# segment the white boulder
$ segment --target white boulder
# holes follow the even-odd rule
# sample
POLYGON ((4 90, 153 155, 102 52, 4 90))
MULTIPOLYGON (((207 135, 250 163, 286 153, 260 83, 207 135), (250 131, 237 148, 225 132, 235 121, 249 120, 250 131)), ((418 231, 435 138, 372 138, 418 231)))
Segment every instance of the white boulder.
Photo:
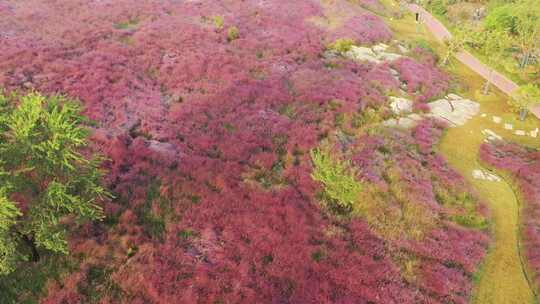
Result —
POLYGON ((411 100, 404 98, 396 97, 390 96, 392 97, 389 97, 391 102, 390 106, 393 112, 394 113, 400 115, 398 114, 403 114, 412 112, 413 103, 411 100))

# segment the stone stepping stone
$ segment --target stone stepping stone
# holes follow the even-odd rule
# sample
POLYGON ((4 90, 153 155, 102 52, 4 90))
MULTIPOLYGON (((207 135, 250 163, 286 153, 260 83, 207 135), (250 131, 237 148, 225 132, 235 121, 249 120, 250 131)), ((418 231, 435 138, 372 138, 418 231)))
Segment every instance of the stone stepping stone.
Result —
POLYGON ((505 129, 508 130, 512 130, 513 129, 513 125, 511 124, 509 124, 505 123, 504 126, 505 129))
POLYGON ((383 43, 380 43, 372 47, 372 50, 376 52, 382 52, 386 51, 386 50, 389 46, 383 43))
POLYGON ((492 118, 493 122, 498 124, 502 122, 502 118, 497 116, 493 116, 492 118))
POLYGON ((498 140, 502 140, 502 137, 497 134, 493 131, 489 129, 484 129, 483 131, 482 129, 482 134, 483 134, 488 137, 487 138, 488 141, 498 140))
POLYGON ((501 181, 501 178, 489 172, 478 169, 476 169, 472 171, 472 175, 474 179, 485 180, 498 182, 501 181))
POLYGON ((523 130, 516 130, 515 133, 515 135, 521 136, 525 136, 526 134, 527 133, 523 130))

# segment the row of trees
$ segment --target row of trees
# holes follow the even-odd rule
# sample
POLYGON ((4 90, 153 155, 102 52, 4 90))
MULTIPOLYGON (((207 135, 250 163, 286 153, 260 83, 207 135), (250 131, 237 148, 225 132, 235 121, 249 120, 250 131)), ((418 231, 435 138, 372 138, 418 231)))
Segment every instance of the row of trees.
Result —
MULTIPOLYGON (((488 66, 492 67, 491 74, 494 67, 507 60, 509 56, 509 50, 519 50, 517 66, 523 72, 532 61, 540 52, 540 5, 534 0, 519 0, 492 8, 484 21, 484 29, 480 31, 465 27, 456 29, 452 38, 446 41, 447 51, 441 65, 447 65, 452 57, 462 49, 467 46, 478 51, 483 54, 488 66)), ((524 119, 529 107, 540 102, 540 89, 537 84, 529 83, 519 88, 511 97, 511 104, 520 111, 520 119, 524 119)), ((492 77, 490 74, 483 87, 483 94, 488 94, 492 77)))
POLYGON ((67 225, 85 220, 100 220, 104 215, 97 201, 110 195, 100 184, 101 172, 98 168, 101 161, 100 157, 88 158, 80 152, 87 144, 87 131, 83 124, 85 120, 80 114, 80 107, 75 103, 61 96, 54 96, 47 98, 35 92, 22 96, 0 92, 0 275, 13 272, 21 261, 39 261, 41 251, 60 253, 68 253, 67 236, 67 225))

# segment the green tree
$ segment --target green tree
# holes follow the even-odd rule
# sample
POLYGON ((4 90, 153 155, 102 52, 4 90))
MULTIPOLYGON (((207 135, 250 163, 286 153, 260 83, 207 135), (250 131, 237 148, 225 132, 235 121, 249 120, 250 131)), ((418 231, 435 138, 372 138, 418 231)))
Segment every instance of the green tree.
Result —
POLYGON ((504 51, 508 46, 509 41, 507 34, 501 31, 494 31, 484 36, 485 39, 483 43, 483 52, 487 60, 487 64, 490 70, 489 74, 483 87, 483 94, 486 95, 488 94, 494 71, 494 66, 498 65, 504 58, 504 51))
POLYGON ((458 29, 450 39, 446 39, 445 42, 447 49, 445 56, 441 64, 442 66, 446 66, 449 62, 451 58, 455 56, 458 52, 462 50, 466 42, 466 35, 464 31, 459 30, 458 29))
POLYGON ((535 104, 540 102, 540 88, 532 84, 529 84, 522 86, 512 94, 510 102, 520 113, 520 119, 524 121, 529 108, 535 104))
POLYGON ((517 38, 522 55, 522 59, 520 63, 520 68, 525 68, 529 63, 531 55, 540 48, 540 6, 537 0, 523 0, 516 6, 515 10, 516 24, 517 38))
POLYGON ((98 168, 102 160, 98 155, 89 159, 82 154, 87 142, 88 131, 84 126, 85 119, 80 113, 81 109, 78 104, 62 96, 45 97, 37 93, 22 96, 0 92, 0 274, 5 274, 15 270, 18 262, 26 260, 38 261, 42 251, 67 254, 68 250, 67 241, 67 222, 79 223, 85 220, 98 220, 103 218, 103 212, 97 202, 110 195, 100 184, 102 173, 98 168))

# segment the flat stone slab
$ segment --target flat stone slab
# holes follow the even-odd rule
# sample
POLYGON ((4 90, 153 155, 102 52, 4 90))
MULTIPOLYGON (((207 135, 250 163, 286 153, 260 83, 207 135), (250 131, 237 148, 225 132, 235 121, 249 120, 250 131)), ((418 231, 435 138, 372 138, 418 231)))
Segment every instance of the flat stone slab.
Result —
POLYGON ((516 130, 515 133, 515 135, 521 136, 525 136, 526 134, 527 133, 523 130, 516 130))
POLYGON ((435 101, 428 104, 432 116, 443 120, 449 122, 453 126, 460 126, 466 123, 470 119, 478 113, 480 109, 480 104, 476 102, 467 99, 453 100, 442 99, 435 101))
MULTIPOLYGON (((466 99, 457 99, 453 100, 445 99, 442 99, 429 103, 430 113, 426 114, 410 113, 412 114, 395 119, 390 119, 384 122, 383 125, 407 128, 415 126, 417 122, 427 117, 430 117, 441 120, 450 124, 450 126, 459 126, 464 124, 474 116, 478 114, 480 107, 479 103, 466 99)), ((390 96, 391 103, 390 106, 393 112, 398 115, 412 112, 413 102, 410 100, 403 98, 390 96)), ((454 98, 462 98, 457 95, 451 97, 454 98)))
POLYGON ((381 62, 371 48, 365 47, 356 46, 352 46, 350 50, 345 53, 345 57, 358 61, 367 61, 375 63, 379 63, 381 62))
POLYGON ((344 56, 350 59, 357 61, 367 61, 372 62, 377 64, 386 61, 392 61, 402 57, 402 55, 388 52, 384 51, 389 47, 384 44, 378 44, 372 48, 359 46, 352 46, 350 50, 345 53, 344 56))
POLYGON ((508 130, 512 130, 513 129, 513 125, 511 124, 509 124, 505 123, 504 126, 505 129, 508 130))
POLYGON ((502 118, 497 116, 493 116, 492 119, 493 122, 498 124, 499 123, 503 122, 502 121, 502 118))

